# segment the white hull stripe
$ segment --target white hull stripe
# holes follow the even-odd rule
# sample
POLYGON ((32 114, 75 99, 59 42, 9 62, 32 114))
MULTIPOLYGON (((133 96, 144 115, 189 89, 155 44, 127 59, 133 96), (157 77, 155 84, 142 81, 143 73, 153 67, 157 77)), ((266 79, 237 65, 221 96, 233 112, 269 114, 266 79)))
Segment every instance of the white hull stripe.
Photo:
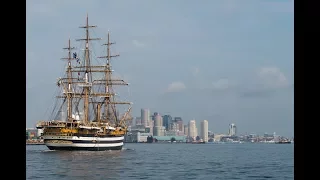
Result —
POLYGON ((90 148, 105 147, 112 147, 123 146, 123 143, 119 143, 107 144, 98 144, 100 143, 92 144, 86 144, 80 143, 82 144, 74 143, 70 144, 64 143, 45 143, 46 146, 57 147, 86 147, 90 148))
MULTIPOLYGON (((61 140, 68 141, 70 142, 80 144, 78 143, 93 144, 99 143, 102 144, 110 144, 123 142, 124 140, 107 141, 103 141, 91 140, 74 140, 58 139, 50 139, 52 142, 52 140, 61 141, 61 140)), ((45 140, 45 142, 47 141, 49 140, 45 140)))
POLYGON ((46 140, 53 139, 51 140, 55 139, 54 140, 58 139, 63 140, 85 140, 90 141, 94 140, 99 141, 109 141, 124 140, 124 136, 118 137, 85 137, 69 136, 43 136, 43 139, 46 140))

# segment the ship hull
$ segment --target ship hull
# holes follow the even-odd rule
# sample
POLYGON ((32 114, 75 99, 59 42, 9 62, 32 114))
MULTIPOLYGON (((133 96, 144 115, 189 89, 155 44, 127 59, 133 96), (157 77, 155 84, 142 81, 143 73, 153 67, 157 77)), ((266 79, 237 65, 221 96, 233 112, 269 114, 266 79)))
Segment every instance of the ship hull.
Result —
POLYGON ((287 141, 283 142, 275 142, 275 144, 291 144, 291 142, 290 141, 287 141))
POLYGON ((44 136, 44 142, 47 147, 51 150, 55 150, 74 151, 96 151, 117 150, 121 150, 123 146, 124 137, 123 136, 119 137, 89 137, 69 136, 70 137, 62 136, 44 136))
POLYGON ((52 150, 65 151, 100 151, 117 150, 121 150, 122 148, 122 146, 108 147, 90 147, 86 146, 86 147, 68 146, 53 146, 47 145, 48 149, 52 150))

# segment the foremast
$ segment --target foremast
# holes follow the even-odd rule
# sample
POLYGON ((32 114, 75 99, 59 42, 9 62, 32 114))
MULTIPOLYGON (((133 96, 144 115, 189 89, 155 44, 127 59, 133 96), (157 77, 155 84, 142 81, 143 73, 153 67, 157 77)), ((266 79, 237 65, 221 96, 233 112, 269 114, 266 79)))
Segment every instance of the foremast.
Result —
MULTIPOLYGON (((70 39, 69 37, 68 43, 68 47, 62 49, 67 49, 68 51, 68 57, 64 58, 60 58, 68 61, 67 74, 67 87, 64 86, 64 90, 66 95, 67 101, 67 121, 72 121, 72 93, 73 95, 71 84, 72 86, 72 73, 71 68, 72 70, 71 61, 71 60, 75 60, 77 58, 73 58, 71 55, 71 50, 75 49, 73 48, 75 47, 71 47, 71 44, 70 39)), ((60 85, 60 80, 58 83, 59 87, 60 85)))

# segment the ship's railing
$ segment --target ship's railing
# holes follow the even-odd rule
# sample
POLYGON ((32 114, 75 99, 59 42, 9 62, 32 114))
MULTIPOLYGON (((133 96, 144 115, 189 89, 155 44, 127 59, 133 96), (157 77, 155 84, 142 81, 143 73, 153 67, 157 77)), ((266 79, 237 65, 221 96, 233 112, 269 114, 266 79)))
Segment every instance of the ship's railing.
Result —
POLYGON ((58 132, 60 133, 50 132, 48 132, 43 135, 48 136, 52 135, 57 136, 73 136, 73 134, 71 133, 62 133, 58 132))
POLYGON ((65 127, 66 122, 48 121, 49 122, 43 121, 39 122, 38 122, 36 126, 39 127, 65 127))
POLYGON ((63 143, 70 144, 73 142, 66 140, 46 140, 46 143, 63 143))
POLYGON ((60 125, 56 124, 58 125, 55 124, 51 125, 53 124, 46 126, 48 127, 61 127, 61 128, 66 126, 64 125, 60 125))

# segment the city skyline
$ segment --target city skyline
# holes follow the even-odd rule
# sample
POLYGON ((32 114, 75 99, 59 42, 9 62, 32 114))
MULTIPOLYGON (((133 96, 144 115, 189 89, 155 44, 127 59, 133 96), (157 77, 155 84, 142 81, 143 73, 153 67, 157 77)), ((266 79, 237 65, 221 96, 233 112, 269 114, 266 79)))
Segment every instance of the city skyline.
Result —
MULTIPOLYGON (((148 108, 141 108, 141 112, 140 116, 134 116, 134 117, 133 121, 135 121, 138 119, 140 123, 139 124, 143 125, 142 120, 141 122, 141 117, 145 111, 149 111, 147 113, 149 114, 149 118, 150 122, 155 120, 151 118, 155 115, 159 115, 163 118, 166 116, 172 117, 172 121, 176 118, 182 119, 184 128, 187 127, 189 128, 189 125, 190 121, 195 121, 195 128, 203 126, 201 125, 202 121, 207 121, 208 125, 208 130, 214 133, 221 134, 231 135, 240 134, 244 135, 245 134, 256 134, 261 135, 266 133, 268 134, 277 132, 270 130, 268 131, 257 131, 253 129, 248 131, 241 131, 243 130, 238 131, 237 125, 235 125, 233 121, 228 123, 228 126, 227 126, 222 129, 217 130, 214 128, 209 128, 210 127, 208 121, 208 120, 193 118, 191 120, 187 120, 185 119, 181 116, 172 116, 171 114, 167 113, 162 113, 158 111, 152 111, 148 108), (232 134, 231 131, 235 131, 232 134)), ((201 136, 201 131, 197 130, 197 135, 201 136)), ((288 137, 292 137, 295 135, 288 135, 290 136, 285 135, 288 137)), ((283 135, 281 131, 276 133, 283 135)), ((136 122, 131 122, 133 123, 131 124, 136 124, 136 122)), ((211 127, 214 127, 214 125, 211 125, 211 127)))
MULTIPOLYGON (((173 116, 183 117, 184 121, 188 121, 194 118, 198 120, 208 120, 210 130, 225 132, 230 123, 235 123, 240 132, 276 132, 285 136, 292 137, 294 133, 293 102, 293 64, 293 1, 256 1, 252 0, 238 1, 233 0, 219 1, 206 1, 202 3, 191 1, 128 1, 124 2, 99 0, 95 1, 44 1, 35 0, 26 2, 26 127, 32 127, 40 120, 46 120, 49 116, 51 106, 54 101, 53 95, 56 90, 56 81, 65 66, 64 62, 59 60, 67 54, 62 49, 70 37, 72 45, 80 49, 79 43, 73 40, 83 36, 83 31, 77 27, 84 24, 87 13, 91 24, 99 25, 92 34, 106 34, 100 38, 105 40, 109 29, 111 36, 111 40, 117 43, 111 48, 112 52, 121 54, 113 61, 114 73, 130 83, 130 90, 126 89, 119 92, 119 96, 134 102, 132 112, 133 116, 139 115, 142 107, 148 107, 151 111, 169 113, 173 116), (72 7, 72 11, 67 10, 72 7)), ((99 48, 104 41, 94 43, 94 48, 99 48)))

